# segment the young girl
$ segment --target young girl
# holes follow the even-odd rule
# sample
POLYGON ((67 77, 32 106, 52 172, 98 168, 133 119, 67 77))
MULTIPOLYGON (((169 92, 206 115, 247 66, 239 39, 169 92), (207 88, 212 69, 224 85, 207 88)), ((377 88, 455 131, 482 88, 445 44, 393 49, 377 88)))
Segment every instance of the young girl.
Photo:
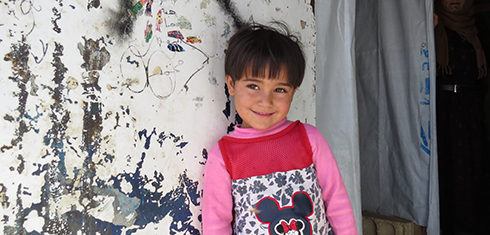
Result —
POLYGON ((302 82, 305 69, 305 60, 297 38, 291 35, 285 24, 277 23, 283 31, 259 24, 245 25, 230 39, 225 61, 226 80, 229 93, 234 99, 236 109, 243 121, 234 131, 220 140, 210 151, 205 171, 202 214, 204 235, 247 234, 293 234, 297 235, 328 234, 349 235, 357 233, 352 207, 335 159, 326 141, 318 129, 310 125, 299 122, 292 122, 286 119, 294 94, 302 82))

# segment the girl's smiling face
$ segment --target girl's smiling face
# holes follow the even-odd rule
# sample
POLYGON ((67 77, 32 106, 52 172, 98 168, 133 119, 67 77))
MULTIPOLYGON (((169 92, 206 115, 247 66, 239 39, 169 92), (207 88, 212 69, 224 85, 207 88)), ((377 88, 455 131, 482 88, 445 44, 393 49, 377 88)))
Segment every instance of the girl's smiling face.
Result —
MULTIPOLYGON (((238 113, 243 120, 241 128, 253 128, 263 130, 271 127, 286 117, 289 111, 294 94, 298 89, 289 84, 286 73, 284 69, 279 73, 277 78, 261 77, 252 77, 247 75, 251 74, 250 69, 239 79, 234 82, 228 74, 226 78, 229 94, 234 96, 235 107, 238 113)), ((270 74, 267 67, 264 72, 265 75, 270 74)))

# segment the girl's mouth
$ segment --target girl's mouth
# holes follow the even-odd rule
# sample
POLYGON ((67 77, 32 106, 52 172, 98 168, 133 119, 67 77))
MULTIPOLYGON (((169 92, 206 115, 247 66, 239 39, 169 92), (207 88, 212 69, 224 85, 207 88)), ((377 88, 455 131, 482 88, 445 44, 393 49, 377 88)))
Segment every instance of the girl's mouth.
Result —
POLYGON ((260 117, 266 118, 271 116, 275 113, 260 112, 254 111, 252 111, 253 113, 260 117))

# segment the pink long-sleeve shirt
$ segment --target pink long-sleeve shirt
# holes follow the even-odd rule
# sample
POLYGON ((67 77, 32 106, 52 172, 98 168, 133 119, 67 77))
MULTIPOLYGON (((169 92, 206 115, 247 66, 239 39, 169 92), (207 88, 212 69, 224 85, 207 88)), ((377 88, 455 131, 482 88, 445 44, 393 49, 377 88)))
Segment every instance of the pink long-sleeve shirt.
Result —
MULTIPOLYGON (((322 190, 322 195, 326 208, 327 219, 332 227, 334 234, 339 235, 358 235, 357 231, 351 203, 340 173, 335 159, 329 146, 322 134, 318 129, 308 124, 304 124, 305 129, 312 148, 313 156, 312 155, 313 163, 317 172, 318 182, 322 190)), ((232 234, 232 227, 233 213, 232 180, 227 170, 218 143, 210 150, 205 170, 202 211, 203 227, 203 235, 219 235, 232 234)), ((275 134, 283 130, 293 123, 285 118, 274 126, 265 130, 259 130, 251 128, 244 128, 236 127, 234 132, 230 133, 228 136, 235 138, 247 139, 261 137, 275 134)))

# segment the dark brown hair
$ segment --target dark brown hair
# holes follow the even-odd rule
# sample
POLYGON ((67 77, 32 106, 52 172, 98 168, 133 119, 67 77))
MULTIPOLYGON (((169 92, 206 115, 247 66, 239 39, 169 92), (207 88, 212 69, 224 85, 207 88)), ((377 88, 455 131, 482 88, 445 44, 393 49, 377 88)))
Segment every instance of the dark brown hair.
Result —
POLYGON ((253 77, 265 77, 265 70, 269 65, 269 72, 268 77, 272 79, 277 78, 282 69, 286 70, 288 83, 295 88, 299 87, 303 81, 305 69, 305 60, 298 37, 292 34, 286 24, 281 22, 272 22, 277 28, 255 23, 248 24, 239 29, 230 39, 225 59, 225 74, 231 76, 233 81, 240 80, 243 75, 250 75, 246 73, 250 65, 253 77))

